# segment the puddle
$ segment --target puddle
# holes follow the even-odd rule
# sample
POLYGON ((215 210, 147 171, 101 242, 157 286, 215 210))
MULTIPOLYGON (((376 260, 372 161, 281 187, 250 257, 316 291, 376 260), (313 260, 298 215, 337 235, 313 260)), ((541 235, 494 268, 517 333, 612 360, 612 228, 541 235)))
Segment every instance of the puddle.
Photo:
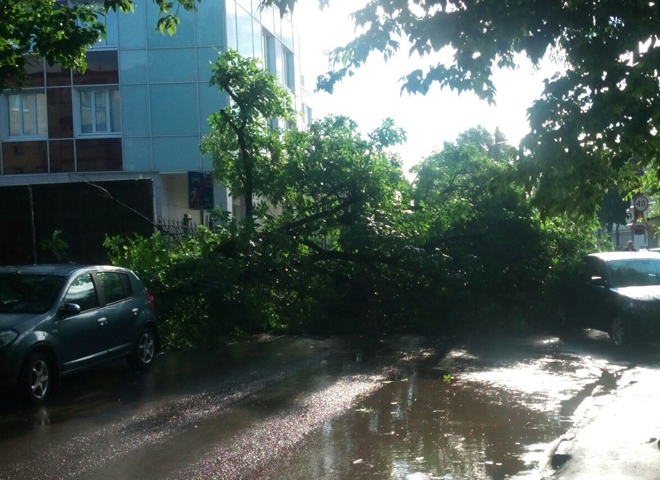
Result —
POLYGON ((600 383, 616 375, 624 367, 615 367, 602 360, 561 353, 543 344, 530 356, 529 345, 514 345, 501 350, 482 350, 466 347, 452 350, 440 360, 402 378, 394 378, 372 395, 363 399, 349 412, 328 423, 306 443, 294 462, 269 478, 286 479, 353 479, 460 480, 534 478, 536 469, 550 443, 568 430, 572 423, 571 416, 579 404, 600 383))

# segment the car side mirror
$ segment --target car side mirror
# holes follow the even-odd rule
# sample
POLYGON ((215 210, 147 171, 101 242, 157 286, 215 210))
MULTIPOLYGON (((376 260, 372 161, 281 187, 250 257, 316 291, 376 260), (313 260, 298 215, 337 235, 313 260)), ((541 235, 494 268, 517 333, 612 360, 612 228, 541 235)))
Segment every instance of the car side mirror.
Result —
POLYGON ((72 303, 65 303, 63 307, 60 308, 60 311, 64 317, 69 317, 74 316, 80 314, 81 310, 81 308, 78 304, 72 303))
POLYGON ((597 286, 605 287, 609 284, 605 278, 598 276, 592 276, 590 282, 592 285, 597 286))

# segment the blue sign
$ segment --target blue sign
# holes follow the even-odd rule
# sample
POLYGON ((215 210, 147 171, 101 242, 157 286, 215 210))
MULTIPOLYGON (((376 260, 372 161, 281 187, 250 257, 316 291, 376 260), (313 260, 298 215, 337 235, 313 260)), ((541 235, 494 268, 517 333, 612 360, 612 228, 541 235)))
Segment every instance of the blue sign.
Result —
POLYGON ((201 210, 212 210, 214 206, 213 175, 209 172, 188 172, 189 200, 189 208, 201 210))

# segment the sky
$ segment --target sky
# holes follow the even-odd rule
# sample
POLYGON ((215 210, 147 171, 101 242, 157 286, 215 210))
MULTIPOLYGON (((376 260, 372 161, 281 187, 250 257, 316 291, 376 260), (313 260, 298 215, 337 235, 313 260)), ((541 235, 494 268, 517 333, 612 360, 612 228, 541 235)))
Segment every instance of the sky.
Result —
MULTIPOLYGON (((327 114, 339 114, 351 117, 365 134, 380 126, 384 118, 391 117, 397 126, 406 130, 407 143, 396 150, 401 156, 406 171, 436 150, 441 149, 444 142, 455 140, 458 134, 480 124, 493 133, 497 126, 512 145, 518 146, 520 139, 529 131, 525 111, 542 92, 544 79, 552 74, 556 68, 548 62, 538 72, 523 61, 520 68, 514 71, 508 70, 497 72, 493 80, 497 89, 496 106, 491 106, 470 93, 459 94, 447 90, 442 92, 437 85, 424 96, 401 93, 400 77, 415 69, 430 65, 429 58, 410 57, 405 47, 393 58, 386 62, 374 53, 353 77, 347 78, 337 85, 332 95, 322 92, 315 93, 312 105, 315 118, 321 118, 327 114)), ((354 27, 347 16, 361 5, 364 0, 332 0, 329 7, 320 12, 316 0, 300 0, 295 6, 294 21, 301 34, 303 71, 307 88, 313 91, 317 76, 328 71, 329 67, 325 52, 343 45, 355 37, 354 27)))

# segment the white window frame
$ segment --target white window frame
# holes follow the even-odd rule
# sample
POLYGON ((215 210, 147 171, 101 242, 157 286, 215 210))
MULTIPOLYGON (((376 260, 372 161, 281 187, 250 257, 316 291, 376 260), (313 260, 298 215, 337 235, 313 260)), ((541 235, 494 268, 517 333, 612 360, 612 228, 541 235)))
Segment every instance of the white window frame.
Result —
POLYGON ((15 92, 6 92, 0 96, 0 112, 1 116, 0 125, 2 125, 2 138, 8 141, 29 141, 47 139, 48 135, 47 100, 45 89, 25 89, 15 92), (19 125, 20 131, 16 134, 12 134, 10 122, 11 106, 10 97, 16 96, 19 100, 19 125), (27 97, 31 97, 30 100, 34 115, 32 122, 32 131, 35 133, 25 133, 24 103, 27 97), (39 106, 38 95, 43 95, 42 109, 39 106), (39 131, 40 122, 43 128, 39 131))
POLYGON ((295 68, 295 60, 293 52, 286 47, 282 46, 282 55, 283 75, 284 85, 291 90, 295 92, 296 87, 295 68))
POLYGON ((121 136, 121 100, 119 100, 119 107, 113 112, 110 92, 115 92, 119 93, 119 88, 115 85, 110 86, 104 85, 93 85, 95 86, 77 87, 74 88, 73 102, 74 116, 74 125, 76 137, 117 137, 121 136), (83 121, 82 98, 82 93, 90 93, 92 104, 91 109, 92 131, 83 132, 83 121), (107 128, 103 130, 98 127, 95 113, 96 111, 96 98, 99 93, 103 94, 105 101, 105 115, 107 128), (113 117, 118 124, 118 129, 113 131, 113 117))
POLYGON ((262 46, 264 66, 266 70, 275 75, 277 74, 277 70, 275 58, 275 37, 266 30, 262 28, 262 46))

